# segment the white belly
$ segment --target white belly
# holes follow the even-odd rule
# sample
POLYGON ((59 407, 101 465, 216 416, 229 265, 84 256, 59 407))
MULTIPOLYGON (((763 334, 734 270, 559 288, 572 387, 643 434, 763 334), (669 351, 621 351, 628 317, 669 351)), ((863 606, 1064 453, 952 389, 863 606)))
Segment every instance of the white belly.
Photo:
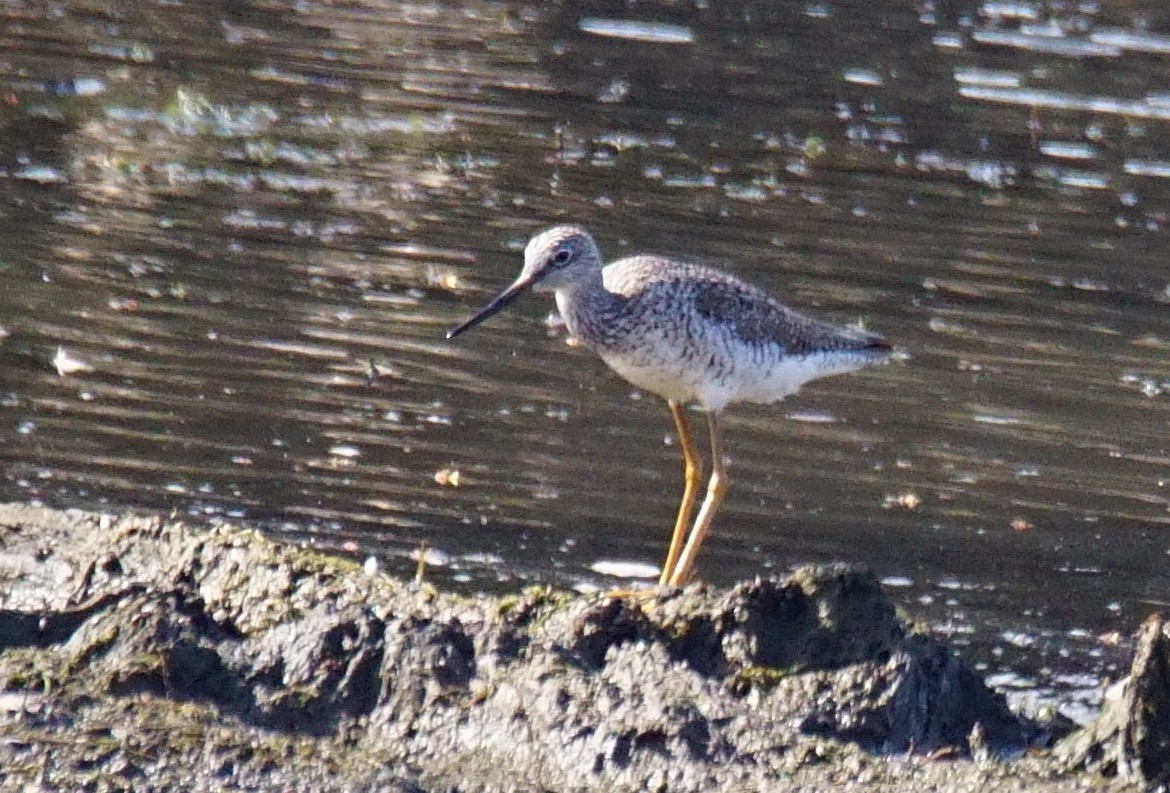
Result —
POLYGON ((673 401, 683 403, 698 399, 698 382, 694 374, 678 364, 654 363, 635 363, 620 357, 604 355, 602 357, 606 364, 626 380, 641 389, 673 401))
POLYGON ((676 402, 696 401, 709 410, 719 411, 733 402, 773 403, 797 392, 803 384, 815 379, 859 369, 871 362, 871 357, 854 353, 824 353, 798 357, 783 357, 761 363, 750 360, 738 360, 732 365, 710 368, 700 366, 695 360, 659 361, 633 361, 619 356, 603 354, 602 359, 622 377, 639 388, 676 402))

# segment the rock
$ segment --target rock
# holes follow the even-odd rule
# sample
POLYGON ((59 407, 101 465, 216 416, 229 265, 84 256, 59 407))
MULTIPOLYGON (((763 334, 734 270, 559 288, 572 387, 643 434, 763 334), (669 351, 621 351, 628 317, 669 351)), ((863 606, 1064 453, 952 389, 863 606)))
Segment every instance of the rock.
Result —
POLYGON ((1153 615, 1144 622, 1137 635, 1137 644, 1130 675, 1108 691, 1102 712, 1095 721, 1061 741, 1053 751, 1072 768, 1079 768, 1151 786, 1164 785, 1170 780, 1170 643, 1162 615, 1153 615))

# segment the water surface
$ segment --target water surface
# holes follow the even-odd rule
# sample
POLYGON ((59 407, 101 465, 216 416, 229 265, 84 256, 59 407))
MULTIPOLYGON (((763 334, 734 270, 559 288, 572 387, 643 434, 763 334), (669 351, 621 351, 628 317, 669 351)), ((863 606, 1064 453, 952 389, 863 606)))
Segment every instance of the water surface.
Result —
POLYGON ((442 334, 512 280, 528 235, 555 222, 587 224, 610 257, 651 250, 722 267, 819 316, 880 330, 905 353, 891 366, 817 382, 781 405, 733 407, 724 421, 733 488, 700 564, 703 578, 720 584, 802 563, 843 560, 871 565, 907 610, 959 645, 1004 688, 1055 690, 1074 711, 1077 691, 1119 671, 1118 638, 1166 601, 1170 547, 1170 279, 1164 262, 1170 202, 1170 91, 1160 82, 1170 49, 1170 20, 1157 2, 1087 4, 1058 11, 1038 3, 876 4, 537 4, 297 3, 125 5, 8 3, 0 11, 0 229, 0 444, 0 496, 61 506, 162 508, 209 520, 238 520, 406 572, 425 543, 436 582, 479 589, 539 580, 586 588, 622 583, 612 572, 651 575, 663 555, 681 484, 681 462, 664 403, 627 385, 564 335, 549 300, 533 297, 452 343, 442 334))

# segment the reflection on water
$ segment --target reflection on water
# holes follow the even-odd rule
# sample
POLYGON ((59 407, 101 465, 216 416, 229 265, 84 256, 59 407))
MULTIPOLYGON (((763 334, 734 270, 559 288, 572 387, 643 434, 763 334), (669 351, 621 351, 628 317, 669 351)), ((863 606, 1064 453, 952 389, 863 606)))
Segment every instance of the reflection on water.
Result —
POLYGON ((1076 688, 1117 668, 1116 638, 1165 601, 1170 540, 1170 280, 1163 261, 1170 202, 1169 98, 1160 82, 1170 24, 1158 3, 1094 4, 1058 11, 1037 3, 883 4, 643 5, 618 17, 609 6, 349 4, 131 7, 7 5, 0 12, 0 162, 3 289, 0 293, 0 438, 5 466, 0 495, 63 505, 139 505, 256 522, 283 536, 368 555, 404 573, 422 542, 430 546, 431 575, 473 587, 538 578, 576 587, 607 586, 662 558, 682 468, 664 404, 636 392, 566 338, 548 302, 533 297, 455 345, 442 332, 514 276, 525 238, 540 227, 569 219, 590 226, 609 257, 652 250, 728 268, 797 306, 843 324, 860 318, 908 352, 901 363, 814 384, 782 406, 732 408, 726 420, 733 488, 700 564, 703 577, 721 583, 810 561, 849 560, 872 565, 903 604, 1012 687, 1076 688))

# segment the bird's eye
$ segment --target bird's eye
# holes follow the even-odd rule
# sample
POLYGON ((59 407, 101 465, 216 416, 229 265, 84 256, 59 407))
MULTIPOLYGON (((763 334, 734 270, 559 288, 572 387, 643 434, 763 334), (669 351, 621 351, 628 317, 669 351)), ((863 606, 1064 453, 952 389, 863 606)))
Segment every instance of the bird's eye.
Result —
POLYGON ((554 264, 563 265, 567 263, 571 256, 571 252, 567 249, 561 249, 556 254, 553 259, 554 264))

